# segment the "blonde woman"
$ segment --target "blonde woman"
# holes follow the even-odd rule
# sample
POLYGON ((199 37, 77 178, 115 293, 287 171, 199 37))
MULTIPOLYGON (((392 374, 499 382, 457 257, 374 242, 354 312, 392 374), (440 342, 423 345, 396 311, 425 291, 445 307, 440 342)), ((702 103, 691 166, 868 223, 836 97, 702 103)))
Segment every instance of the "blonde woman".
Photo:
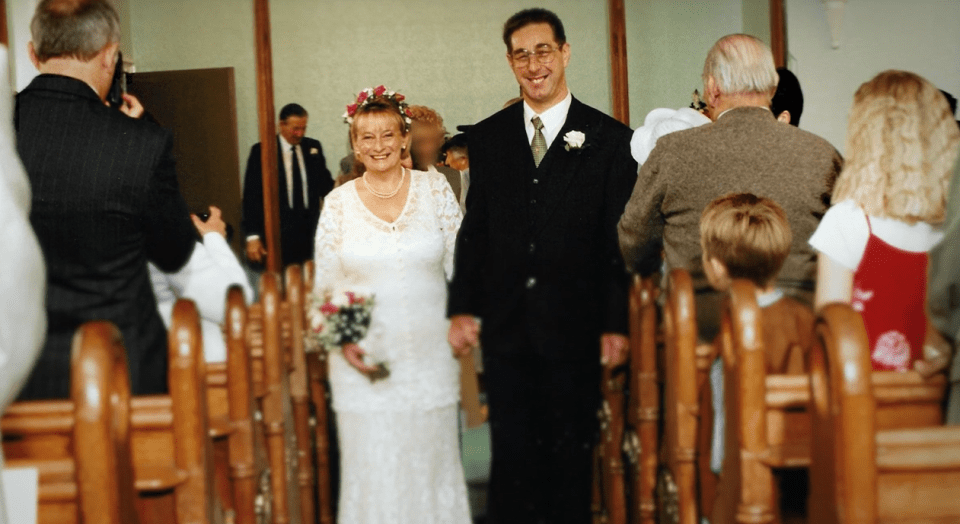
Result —
POLYGON ((855 95, 847 134, 846 151, 848 156, 833 193, 834 206, 828 210, 809 243, 819 251, 816 306, 832 302, 849 303, 862 314, 869 338, 873 369, 905 371, 913 368, 928 374, 946 364, 945 355, 934 357, 943 347, 942 341, 928 325, 926 301, 929 251, 941 241, 949 176, 956 157, 960 133, 944 97, 934 86, 916 74, 900 71, 885 71, 861 86, 855 95), (929 346, 930 363, 923 361, 925 346, 929 346))

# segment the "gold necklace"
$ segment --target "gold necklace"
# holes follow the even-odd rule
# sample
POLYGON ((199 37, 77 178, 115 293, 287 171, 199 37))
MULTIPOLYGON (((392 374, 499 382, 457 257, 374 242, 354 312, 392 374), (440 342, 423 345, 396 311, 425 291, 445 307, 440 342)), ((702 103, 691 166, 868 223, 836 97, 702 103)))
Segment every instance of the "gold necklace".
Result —
POLYGON ((390 199, 397 195, 400 191, 404 182, 406 169, 402 167, 400 181, 396 189, 389 193, 381 193, 373 189, 373 187, 368 183, 366 171, 362 177, 362 180, 367 191, 375 197, 383 199, 390 199))

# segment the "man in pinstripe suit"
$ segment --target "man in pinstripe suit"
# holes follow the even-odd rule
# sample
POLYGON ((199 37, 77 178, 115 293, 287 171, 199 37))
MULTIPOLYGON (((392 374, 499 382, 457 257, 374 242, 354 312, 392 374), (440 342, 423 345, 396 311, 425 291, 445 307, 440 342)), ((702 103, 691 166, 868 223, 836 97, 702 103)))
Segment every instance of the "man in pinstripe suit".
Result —
POLYGON ((136 100, 129 96, 120 111, 105 104, 118 54, 119 16, 107 0, 45 0, 39 3, 31 25, 30 56, 42 74, 17 96, 15 118, 19 152, 33 189, 31 220, 48 266, 46 303, 48 318, 47 338, 40 357, 19 398, 64 398, 69 396, 70 345, 73 333, 82 322, 103 318, 116 324, 124 336, 133 393, 142 394, 166 391, 166 331, 157 311, 147 269, 148 259, 167 272, 179 269, 191 254, 197 236, 184 201, 179 192, 172 154, 172 135, 154 125, 131 117, 143 112, 136 100))

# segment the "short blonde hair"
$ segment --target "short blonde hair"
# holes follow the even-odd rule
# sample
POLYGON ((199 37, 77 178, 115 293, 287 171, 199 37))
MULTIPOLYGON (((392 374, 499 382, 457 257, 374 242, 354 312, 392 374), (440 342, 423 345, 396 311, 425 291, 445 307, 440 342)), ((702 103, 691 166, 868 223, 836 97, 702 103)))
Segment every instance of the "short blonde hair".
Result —
POLYGON ((847 132, 845 165, 837 181, 833 196, 834 202, 850 199, 856 202, 869 215, 888 217, 909 223, 924 222, 936 224, 944 221, 949 181, 960 141, 960 132, 945 97, 930 83, 918 75, 909 72, 890 70, 881 73, 861 86, 855 94, 847 132))
POLYGON ((710 76, 714 79, 720 91, 725 94, 754 93, 773 94, 778 84, 778 76, 770 47, 760 40, 752 36, 744 34, 733 34, 724 37, 717 41, 708 52, 704 65, 702 76, 705 85, 710 76))
POLYGON ((724 196, 714 200, 703 211, 700 221, 701 246, 706 257, 712 257, 724 264, 730 277, 749 279, 758 286, 765 287, 776 277, 790 252, 792 243, 792 235, 785 211, 773 200, 746 193, 737 193, 724 196))
POLYGON ((408 114, 413 122, 432 124, 436 125, 441 132, 445 135, 446 133, 442 117, 434 110, 428 107, 420 105, 411 105, 408 109, 408 114))

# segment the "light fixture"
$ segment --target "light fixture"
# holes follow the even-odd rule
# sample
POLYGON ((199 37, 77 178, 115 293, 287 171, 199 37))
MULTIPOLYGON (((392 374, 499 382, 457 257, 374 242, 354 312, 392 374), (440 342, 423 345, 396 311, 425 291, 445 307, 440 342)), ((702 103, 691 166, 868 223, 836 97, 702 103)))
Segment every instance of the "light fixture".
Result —
POLYGON ((826 7, 827 20, 829 27, 831 39, 831 45, 834 50, 840 48, 840 37, 844 6, 847 0, 821 0, 826 7))

